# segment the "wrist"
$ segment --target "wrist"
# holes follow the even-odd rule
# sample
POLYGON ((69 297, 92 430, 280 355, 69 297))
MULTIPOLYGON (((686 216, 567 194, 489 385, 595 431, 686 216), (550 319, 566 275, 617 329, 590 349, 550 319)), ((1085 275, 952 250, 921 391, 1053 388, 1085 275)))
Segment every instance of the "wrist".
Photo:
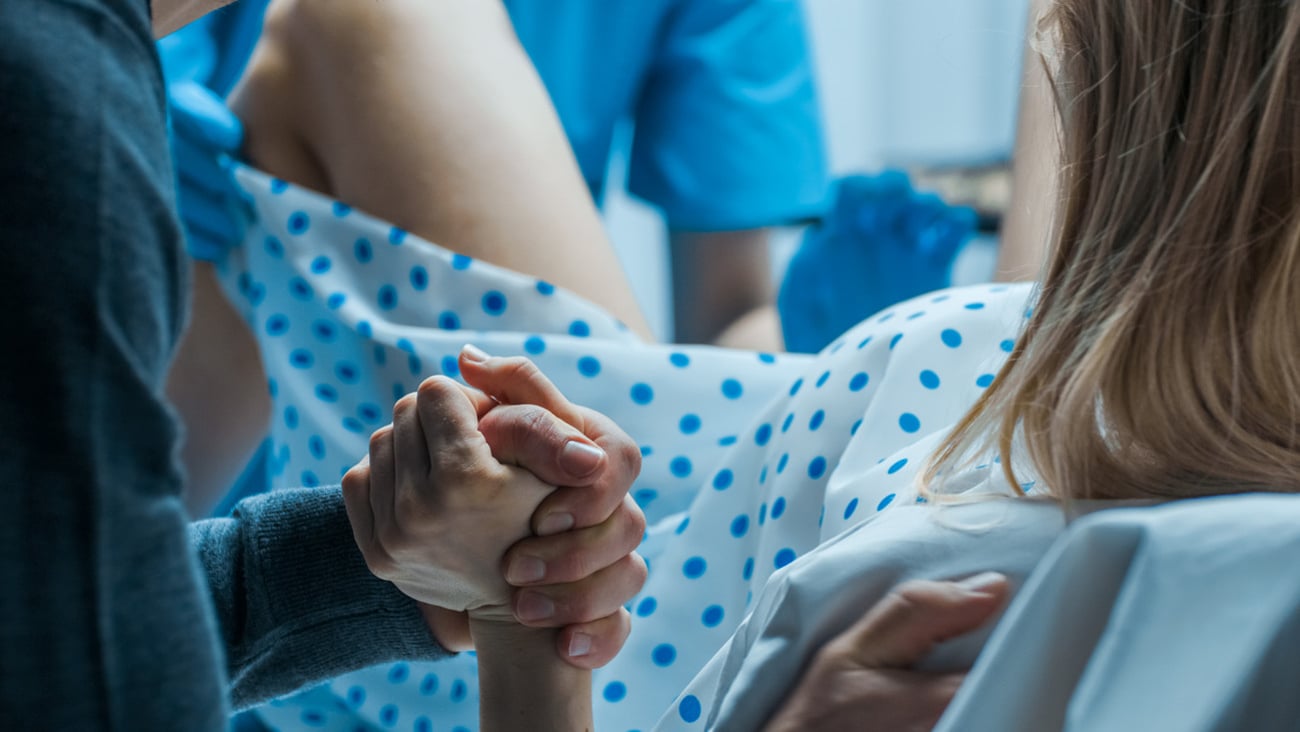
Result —
POLYGON ((419 602, 419 607, 429 629, 437 642, 447 651, 458 652, 473 650, 474 646, 466 614, 419 602))

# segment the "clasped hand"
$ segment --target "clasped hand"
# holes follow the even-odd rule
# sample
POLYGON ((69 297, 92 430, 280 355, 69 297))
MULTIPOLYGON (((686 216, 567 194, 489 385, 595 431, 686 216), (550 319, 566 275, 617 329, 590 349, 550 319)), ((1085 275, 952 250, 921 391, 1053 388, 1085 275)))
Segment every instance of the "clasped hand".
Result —
POLYGON ((644 532, 645 518, 627 493, 640 468, 640 453, 634 442, 605 416, 569 403, 529 360, 518 358, 491 358, 469 346, 460 357, 461 372, 473 390, 444 377, 432 377, 395 404, 392 423, 372 435, 368 457, 345 476, 342 490, 356 541, 371 571, 427 606, 425 614, 440 642, 452 649, 465 647, 467 627, 462 611, 477 619, 565 629, 557 639, 557 652, 570 663, 587 669, 603 665, 619 651, 631 626, 624 605, 640 588, 646 577, 645 563, 634 551, 644 532))

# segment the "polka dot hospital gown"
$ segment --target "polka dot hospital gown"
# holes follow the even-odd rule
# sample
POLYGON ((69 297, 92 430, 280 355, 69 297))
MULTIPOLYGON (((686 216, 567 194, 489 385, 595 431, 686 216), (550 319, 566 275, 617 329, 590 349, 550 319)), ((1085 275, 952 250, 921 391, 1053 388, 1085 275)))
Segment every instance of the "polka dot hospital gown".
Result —
MULTIPOLYGON (((632 490, 651 527, 640 550, 652 569, 645 588, 630 604, 634 628, 621 656, 594 675, 597 730, 649 730, 669 708, 668 722, 695 729, 708 698, 678 696, 728 638, 771 575, 847 527, 899 503, 917 501, 912 481, 929 448, 991 381, 1021 323, 1028 290, 1023 287, 977 287, 937 293, 901 304, 859 325, 815 357, 642 344, 601 308, 549 284, 447 251, 343 205, 246 169, 238 177, 256 203, 259 223, 220 269, 229 296, 243 312, 260 343, 273 403, 271 482, 277 488, 335 483, 365 452, 370 432, 390 420, 391 404, 432 373, 457 377, 456 358, 462 344, 473 343, 495 355, 529 355, 572 400, 607 414, 642 445, 643 471, 632 490), (837 469, 868 470, 874 479, 837 485, 837 469)), ((433 664, 395 664, 354 673, 259 710, 267 724, 282 730, 471 730, 477 727, 476 661, 471 653, 433 664)))

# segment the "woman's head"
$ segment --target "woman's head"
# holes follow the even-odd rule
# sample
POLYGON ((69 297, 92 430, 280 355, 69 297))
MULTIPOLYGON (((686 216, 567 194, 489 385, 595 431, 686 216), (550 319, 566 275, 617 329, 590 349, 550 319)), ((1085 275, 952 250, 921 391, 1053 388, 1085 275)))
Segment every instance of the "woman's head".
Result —
POLYGON ((1255 490, 1300 490, 1300 3, 1283 0, 1058 0, 1043 25, 1061 126, 1060 204, 1055 219, 1055 247, 1026 331, 999 378, 936 454, 930 477, 995 444, 1010 474, 1013 441, 1054 494, 1069 497, 1185 496, 1255 490))

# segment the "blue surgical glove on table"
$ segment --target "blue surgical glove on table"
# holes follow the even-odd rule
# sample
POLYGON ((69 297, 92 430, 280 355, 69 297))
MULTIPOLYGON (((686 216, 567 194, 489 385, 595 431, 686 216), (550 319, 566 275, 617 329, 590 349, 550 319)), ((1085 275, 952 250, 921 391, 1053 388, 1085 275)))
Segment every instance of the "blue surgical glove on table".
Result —
POLYGON ((951 284, 951 267, 958 251, 976 230, 977 216, 971 208, 949 206, 936 195, 916 191, 905 173, 891 171, 875 176, 852 176, 836 183, 834 207, 822 224, 808 230, 788 267, 777 300, 786 347, 791 352, 817 352, 850 327, 874 313, 893 304, 951 284))

